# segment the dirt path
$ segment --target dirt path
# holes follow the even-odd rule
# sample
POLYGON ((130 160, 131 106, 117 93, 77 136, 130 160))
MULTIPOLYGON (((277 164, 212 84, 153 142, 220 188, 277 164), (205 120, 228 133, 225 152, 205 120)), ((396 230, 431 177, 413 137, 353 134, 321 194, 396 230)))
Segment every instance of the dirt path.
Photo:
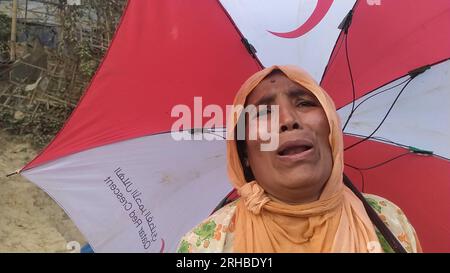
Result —
POLYGON ((4 132, 0 128, 0 252, 70 252, 67 248, 67 243, 71 241, 79 241, 82 247, 85 240, 73 223, 59 206, 43 191, 23 177, 18 175, 7 178, 6 174, 10 173, 20 168, 35 156, 37 152, 23 137, 12 136, 4 132))

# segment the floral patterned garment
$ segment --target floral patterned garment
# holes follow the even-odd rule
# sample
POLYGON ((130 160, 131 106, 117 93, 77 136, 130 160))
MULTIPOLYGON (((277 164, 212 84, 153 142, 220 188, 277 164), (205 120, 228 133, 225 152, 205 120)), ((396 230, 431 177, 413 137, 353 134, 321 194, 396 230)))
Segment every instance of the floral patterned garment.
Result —
MULTIPOLYGON (((229 253, 233 251, 234 227, 236 204, 236 200, 217 211, 185 235, 181 240, 177 248, 177 252, 182 253, 203 253, 207 252, 220 253, 229 253)), ((391 202, 378 196, 369 194, 365 194, 364 196, 373 209, 377 212, 379 216, 403 246, 407 252, 416 252, 421 251, 420 246, 416 239, 417 237, 414 229, 401 209, 391 202)), ((384 252, 394 252, 379 231, 375 228, 377 234, 382 248, 384 252)))

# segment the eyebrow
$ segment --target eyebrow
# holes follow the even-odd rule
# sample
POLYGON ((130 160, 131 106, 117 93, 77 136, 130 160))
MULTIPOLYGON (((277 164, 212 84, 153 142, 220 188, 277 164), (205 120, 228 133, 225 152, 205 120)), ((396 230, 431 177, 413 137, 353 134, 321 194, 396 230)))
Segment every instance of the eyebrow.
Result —
POLYGON ((305 89, 302 89, 297 87, 288 91, 288 94, 289 98, 307 97, 315 98, 315 96, 309 91, 305 89))
MULTIPOLYGON (((294 98, 305 97, 305 96, 315 98, 309 91, 298 87, 294 87, 288 91, 288 97, 292 99, 294 98)), ((272 104, 275 100, 277 93, 273 94, 272 94, 264 96, 255 103, 254 105, 258 106, 261 105, 268 105, 272 104)))

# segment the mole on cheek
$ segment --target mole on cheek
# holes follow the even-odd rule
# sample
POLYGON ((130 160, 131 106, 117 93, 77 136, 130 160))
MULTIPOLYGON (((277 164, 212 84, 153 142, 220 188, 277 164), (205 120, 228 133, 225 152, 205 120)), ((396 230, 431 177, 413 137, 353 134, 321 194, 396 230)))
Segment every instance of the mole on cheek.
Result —
POLYGON ((277 81, 274 79, 272 79, 271 78, 270 83, 275 83, 277 81))

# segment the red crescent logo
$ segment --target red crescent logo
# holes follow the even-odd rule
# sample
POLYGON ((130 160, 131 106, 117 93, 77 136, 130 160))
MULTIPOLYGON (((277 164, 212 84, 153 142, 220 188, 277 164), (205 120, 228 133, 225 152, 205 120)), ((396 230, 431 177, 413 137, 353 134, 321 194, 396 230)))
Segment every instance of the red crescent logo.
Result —
POLYGON ((277 32, 267 31, 275 35, 282 38, 297 38, 305 34, 314 28, 325 16, 333 3, 334 0, 318 0, 317 6, 315 8, 313 12, 306 22, 293 31, 281 33, 277 32))

